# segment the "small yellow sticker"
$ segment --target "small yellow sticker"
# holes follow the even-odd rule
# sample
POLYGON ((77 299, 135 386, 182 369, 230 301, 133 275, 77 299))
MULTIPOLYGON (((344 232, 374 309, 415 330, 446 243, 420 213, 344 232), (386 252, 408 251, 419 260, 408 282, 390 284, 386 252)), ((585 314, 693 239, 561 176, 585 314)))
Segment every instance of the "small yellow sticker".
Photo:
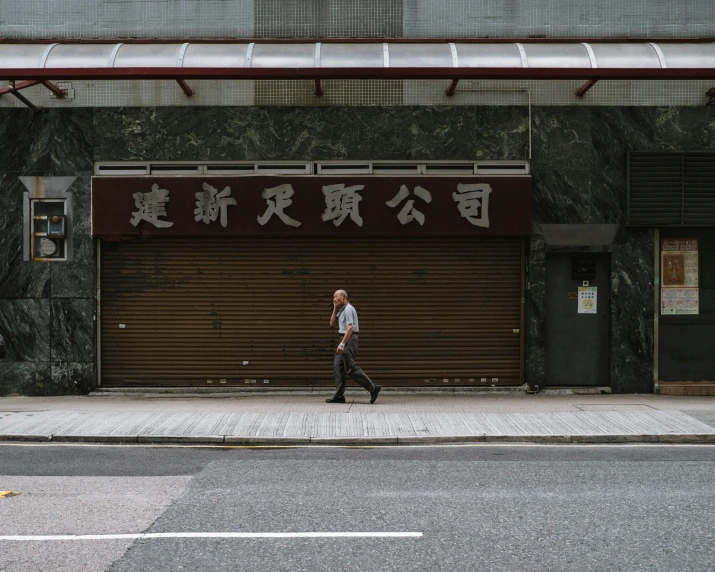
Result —
POLYGON ((0 491, 0 498, 6 498, 20 495, 20 493, 15 491, 7 490, 5 491, 0 491))

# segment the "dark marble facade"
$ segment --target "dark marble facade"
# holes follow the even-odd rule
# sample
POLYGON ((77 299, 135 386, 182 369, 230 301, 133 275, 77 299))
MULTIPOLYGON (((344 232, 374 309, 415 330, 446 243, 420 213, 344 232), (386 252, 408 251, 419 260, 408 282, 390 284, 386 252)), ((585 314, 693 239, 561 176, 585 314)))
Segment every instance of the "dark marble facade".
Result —
MULTIPOLYGON (((95 381, 95 246, 90 234, 90 187, 94 161, 153 160, 159 161, 204 160, 523 159, 528 156, 528 115, 525 107, 408 107, 255 107, 189 107, 46 110, 36 115, 21 109, 0 109, 0 138, 14 144, 0 146, 0 313, 0 330, 8 337, 9 356, 0 363, 0 396, 14 393, 44 395, 87 392, 95 381), (74 208, 73 261, 66 263, 37 264, 22 261, 22 175, 77 175, 72 187, 74 208)), ((652 390, 653 350, 653 231, 625 228, 626 183, 624 170, 627 150, 702 150, 715 148, 715 108, 591 107, 534 107, 533 112, 532 172, 534 180, 534 225, 529 247, 527 313, 527 379, 531 384, 548 385, 544 377, 545 259, 548 248, 539 226, 548 223, 616 223, 623 226, 611 247, 611 386, 618 392, 639 392, 652 390)))
POLYGON ((0 285, 0 329, 8 343, 8 356, 0 362, 0 395, 49 395, 87 393, 95 382, 94 274, 95 270, 94 243, 90 234, 91 192, 90 182, 93 164, 94 109, 45 111, 35 114, 25 109, 8 109, 1 112, 0 135, 6 143, 0 147, 0 285), (34 263, 23 261, 23 194, 26 190, 17 177, 28 175, 46 176, 79 175, 68 191, 72 192, 74 220, 72 246, 73 258, 70 262, 34 263))

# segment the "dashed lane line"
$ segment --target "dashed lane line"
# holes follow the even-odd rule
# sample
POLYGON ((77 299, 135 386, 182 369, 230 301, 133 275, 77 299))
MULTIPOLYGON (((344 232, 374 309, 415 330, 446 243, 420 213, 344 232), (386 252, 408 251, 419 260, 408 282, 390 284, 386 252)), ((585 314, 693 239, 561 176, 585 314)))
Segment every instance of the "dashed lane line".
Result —
POLYGON ((215 538, 224 539, 274 539, 291 538, 295 539, 306 538, 418 538, 424 535, 420 532, 264 532, 260 533, 242 532, 171 532, 165 533, 102 534, 92 535, 8 535, 0 536, 0 541, 54 541, 77 540, 128 540, 190 538, 209 539, 215 538))

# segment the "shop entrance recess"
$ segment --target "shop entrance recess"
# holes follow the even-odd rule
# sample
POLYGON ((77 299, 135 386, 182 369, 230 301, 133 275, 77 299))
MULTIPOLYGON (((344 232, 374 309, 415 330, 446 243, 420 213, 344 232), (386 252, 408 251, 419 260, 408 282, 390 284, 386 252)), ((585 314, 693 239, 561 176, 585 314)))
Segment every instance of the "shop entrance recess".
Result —
POLYGON ((545 382, 547 386, 610 386, 609 366, 610 258, 609 253, 547 253, 546 260, 546 361, 545 382))
POLYGON ((531 232, 531 178, 464 175, 432 176, 318 175, 94 177, 93 182, 93 234, 101 239, 100 305, 100 382, 107 386, 191 385, 332 386, 332 356, 339 337, 328 325, 333 291, 346 288, 360 315, 360 363, 374 380, 385 386, 518 385, 523 383, 524 238, 531 232))

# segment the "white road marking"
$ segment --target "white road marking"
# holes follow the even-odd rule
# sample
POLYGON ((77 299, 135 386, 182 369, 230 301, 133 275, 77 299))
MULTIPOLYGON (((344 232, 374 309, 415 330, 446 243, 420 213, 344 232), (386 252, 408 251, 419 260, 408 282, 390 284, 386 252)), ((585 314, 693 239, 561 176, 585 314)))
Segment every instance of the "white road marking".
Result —
POLYGON ((144 533, 122 534, 90 535, 8 535, 0 536, 0 541, 48 541, 71 540, 129 540, 175 538, 245 538, 249 539, 260 538, 355 538, 414 538, 423 536, 422 532, 295 532, 273 533, 227 532, 171 532, 169 533, 144 533))

